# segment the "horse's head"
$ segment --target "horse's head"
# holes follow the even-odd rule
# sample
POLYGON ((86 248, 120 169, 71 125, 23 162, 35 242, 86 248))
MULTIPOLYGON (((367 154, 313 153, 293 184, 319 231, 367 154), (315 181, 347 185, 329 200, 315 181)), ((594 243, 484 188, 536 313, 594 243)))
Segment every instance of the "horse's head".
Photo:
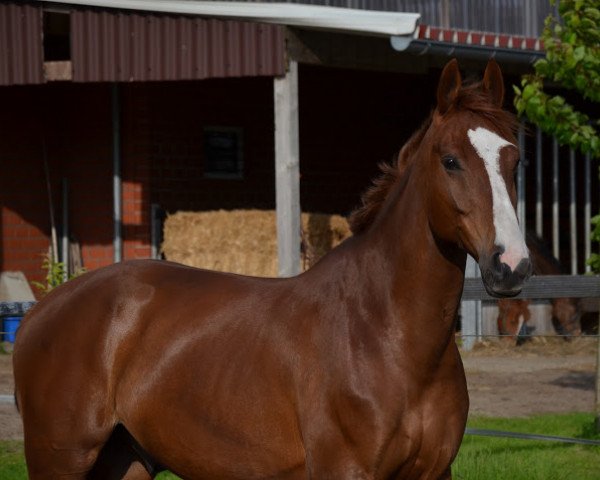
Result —
POLYGON ((504 86, 501 72, 495 61, 489 61, 482 83, 463 86, 456 60, 451 60, 443 70, 437 91, 437 105, 429 127, 419 147, 423 158, 428 158, 427 171, 428 197, 431 229, 438 239, 458 245, 478 261, 486 289, 492 295, 500 297, 513 296, 519 293, 523 283, 531 274, 531 261, 516 215, 516 193, 515 176, 519 160, 519 152, 514 135, 516 122, 513 116, 502 109, 504 86))
POLYGON ((552 300, 552 322, 558 334, 570 336, 577 336, 581 335, 581 306, 577 300, 572 298, 557 298, 552 300))
POLYGON ((529 309, 530 301, 521 299, 514 300, 510 299, 500 299, 498 302, 498 316, 497 320, 498 328, 498 334, 507 336, 505 338, 517 337, 521 331, 524 324, 525 324, 531 319, 531 313, 529 309))

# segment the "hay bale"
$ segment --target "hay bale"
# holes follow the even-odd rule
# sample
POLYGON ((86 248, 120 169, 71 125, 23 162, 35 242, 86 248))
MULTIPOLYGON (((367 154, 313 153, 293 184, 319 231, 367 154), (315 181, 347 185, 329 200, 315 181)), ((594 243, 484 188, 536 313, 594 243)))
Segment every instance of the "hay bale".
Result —
MULTIPOLYGON (((166 259, 195 267, 251 275, 272 277, 277 275, 276 217, 274 211, 248 210, 238 210, 228 211, 221 210, 204 212, 178 212, 166 218, 164 226, 164 239, 162 250, 166 259)), ((308 268, 326 253, 351 235, 347 222, 342 216, 310 213, 302 213, 304 259, 301 268, 308 268)))
POLYGON ((340 244, 344 240, 352 235, 346 219, 338 215, 331 215, 316 213, 302 213, 303 247, 302 251, 304 256, 303 269, 309 268, 316 263, 319 259, 333 248, 340 244))

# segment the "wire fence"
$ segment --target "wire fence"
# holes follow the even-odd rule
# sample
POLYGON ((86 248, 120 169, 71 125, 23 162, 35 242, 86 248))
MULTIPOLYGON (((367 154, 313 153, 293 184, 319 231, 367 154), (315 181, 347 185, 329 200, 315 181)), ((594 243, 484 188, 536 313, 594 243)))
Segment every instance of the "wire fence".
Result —
POLYGON ((574 444, 590 445, 595 446, 600 446, 600 440, 567 437, 548 435, 514 432, 486 429, 467 428, 465 432, 466 435, 484 436, 490 437, 511 438, 525 440, 547 441, 574 444))

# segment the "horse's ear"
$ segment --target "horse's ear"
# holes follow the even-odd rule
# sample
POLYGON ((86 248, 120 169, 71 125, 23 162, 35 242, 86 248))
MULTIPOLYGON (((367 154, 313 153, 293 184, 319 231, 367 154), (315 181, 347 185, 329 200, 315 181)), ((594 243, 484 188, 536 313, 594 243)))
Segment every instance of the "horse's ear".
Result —
POLYGON ((493 104, 498 107, 502 107, 504 96, 504 84, 501 70, 495 59, 489 59, 484 75, 483 82, 483 89, 490 94, 493 104))
POLYGON ((453 59, 447 63, 442 72, 438 86, 437 95, 437 108, 440 114, 445 114, 452 104, 456 97, 461 86, 462 82, 457 60, 453 59))
POLYGON ((402 174, 406 168, 410 154, 414 150, 413 146, 410 141, 403 146, 398 155, 396 164, 397 164, 398 171, 402 174))

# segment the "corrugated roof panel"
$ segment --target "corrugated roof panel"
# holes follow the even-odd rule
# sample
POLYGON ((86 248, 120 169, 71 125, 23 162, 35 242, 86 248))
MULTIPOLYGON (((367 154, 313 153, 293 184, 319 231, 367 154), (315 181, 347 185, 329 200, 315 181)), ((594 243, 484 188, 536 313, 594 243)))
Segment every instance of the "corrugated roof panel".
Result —
POLYGON ((38 7, 26 4, 2 3, 0 7, 0 85, 25 84, 44 83, 42 31, 42 10, 38 7))
POLYGON ((89 10, 73 10, 71 20, 71 48, 74 81, 139 81, 186 80, 216 77, 265 76, 280 75, 284 73, 284 30, 279 26, 233 21, 147 14, 134 14, 89 10))
POLYGON ((434 0, 240 0, 242 1, 259 2, 306 4, 373 10, 401 12, 419 12, 423 24, 447 28, 483 31, 536 37, 540 35, 543 29, 545 19, 549 13, 557 13, 556 7, 547 0, 457 0, 448 1, 434 0))

